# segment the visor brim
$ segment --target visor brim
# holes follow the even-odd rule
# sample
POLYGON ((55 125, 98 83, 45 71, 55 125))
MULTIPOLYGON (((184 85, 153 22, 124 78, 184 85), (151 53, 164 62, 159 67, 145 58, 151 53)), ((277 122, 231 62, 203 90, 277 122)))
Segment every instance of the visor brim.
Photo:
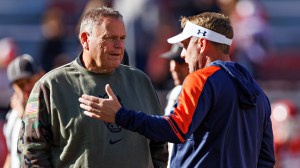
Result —
POLYGON ((189 34, 181 33, 177 35, 172 37, 167 40, 169 42, 167 43, 178 45, 182 47, 182 43, 181 42, 189 38, 190 37, 192 36, 189 34))

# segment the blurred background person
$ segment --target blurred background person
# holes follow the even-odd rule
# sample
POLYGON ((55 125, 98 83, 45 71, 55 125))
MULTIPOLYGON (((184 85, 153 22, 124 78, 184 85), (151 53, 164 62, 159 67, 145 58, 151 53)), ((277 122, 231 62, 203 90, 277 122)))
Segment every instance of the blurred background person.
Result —
POLYGON ((239 63, 248 69, 252 75, 256 78, 258 77, 258 69, 261 65, 269 53, 270 45, 270 40, 269 27, 267 15, 265 10, 260 2, 255 0, 218 0, 218 3, 221 8, 223 13, 230 17, 234 30, 234 36, 233 43, 231 49, 231 59, 239 63))
POLYGON ((13 91, 9 85, 9 82, 6 73, 8 64, 16 57, 17 49, 14 39, 13 39, 9 37, 5 37, 5 38, 0 39, 0 149, 1 153, 0 156, 0 167, 2 167, 5 161, 8 150, 3 132, 3 127, 6 121, 5 117, 7 113, 9 110, 9 98, 13 93, 13 91))
MULTIPOLYGON (((172 45, 171 49, 169 51, 162 54, 161 57, 165 58, 169 60, 169 65, 174 87, 173 87, 171 91, 169 91, 166 97, 167 103, 167 104, 164 110, 164 114, 167 115, 169 114, 176 102, 181 90, 182 86, 182 84, 185 78, 189 73, 189 69, 188 65, 185 61, 185 59, 181 58, 182 48, 177 45, 172 45)), ((168 167, 170 167, 170 160, 173 146, 172 143, 168 143, 169 157, 168 167)))
POLYGON ((272 103, 272 114, 271 116, 274 135, 275 154, 276 158, 276 163, 275 168, 299 168, 300 164, 300 127, 299 122, 300 120, 299 109, 295 103, 295 102, 291 100, 286 98, 282 98, 272 103))
POLYGON ((114 8, 122 13, 127 32, 125 48, 127 49, 128 55, 130 60, 129 64, 138 68, 145 72, 145 67, 147 60, 147 54, 149 51, 149 47, 153 40, 154 33, 157 29, 158 24, 159 20, 159 8, 158 3, 154 0, 139 0, 134 3, 130 0, 120 0, 122 1, 113 0, 111 4, 113 8, 114 8))
POLYGON ((54 7, 47 9, 42 19, 42 30, 43 40, 41 45, 40 58, 41 65, 43 69, 47 72, 56 67, 55 63, 58 61, 64 60, 60 57, 64 57, 66 56, 61 54, 64 52, 64 20, 64 15, 63 11, 59 8, 55 7, 54 7))
POLYGON ((171 76, 172 77, 173 85, 174 86, 170 92, 168 93, 167 98, 168 102, 166 107, 165 110, 165 114, 169 114, 169 113, 173 107, 176 102, 178 96, 181 90, 182 84, 185 78, 189 73, 189 70, 188 65, 182 57, 181 59, 181 56, 182 48, 177 45, 172 45, 171 49, 169 51, 162 54, 161 57, 165 58, 169 60, 169 64, 171 76))
POLYGON ((9 81, 8 81, 6 73, 8 64, 16 57, 17 49, 17 47, 14 40, 12 38, 6 37, 7 38, 2 38, 0 41, 0 78, 1 76, 0 89, 0 114, 1 116, 5 115, 9 107, 9 101, 8 96, 9 98, 12 94, 12 90, 9 86, 9 81))
POLYGON ((17 155, 17 145, 18 137, 21 126, 21 118, 25 109, 25 105, 28 99, 30 93, 36 81, 40 79, 44 73, 39 64, 35 61, 33 57, 27 54, 25 54, 17 57, 9 63, 7 70, 7 74, 10 84, 14 91, 13 95, 10 99, 10 103, 11 109, 7 115, 7 122, 4 126, 4 134, 6 138, 6 142, 9 150, 9 154, 7 156, 4 168, 15 168, 20 167, 19 159, 17 155))

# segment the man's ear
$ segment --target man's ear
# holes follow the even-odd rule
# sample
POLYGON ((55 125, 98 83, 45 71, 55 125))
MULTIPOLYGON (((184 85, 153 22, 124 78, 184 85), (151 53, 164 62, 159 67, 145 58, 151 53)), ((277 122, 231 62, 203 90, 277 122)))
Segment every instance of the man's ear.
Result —
POLYGON ((83 48, 87 50, 89 49, 88 39, 89 35, 90 34, 86 32, 82 32, 80 36, 80 40, 83 48))
POLYGON ((207 46, 207 42, 209 42, 204 38, 199 38, 197 41, 198 44, 197 45, 198 49, 199 47, 200 52, 204 52, 207 46))

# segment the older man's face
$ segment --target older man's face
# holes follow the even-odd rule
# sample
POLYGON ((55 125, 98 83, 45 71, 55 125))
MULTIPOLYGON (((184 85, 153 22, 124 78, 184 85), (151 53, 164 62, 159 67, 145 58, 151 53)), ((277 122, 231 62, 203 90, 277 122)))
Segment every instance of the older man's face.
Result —
POLYGON ((126 35, 124 23, 121 19, 108 17, 109 18, 105 18, 101 24, 94 27, 93 32, 89 35, 88 39, 90 54, 89 54, 94 61, 95 65, 106 72, 110 72, 116 69, 120 64, 123 58, 124 50, 124 43, 126 35))

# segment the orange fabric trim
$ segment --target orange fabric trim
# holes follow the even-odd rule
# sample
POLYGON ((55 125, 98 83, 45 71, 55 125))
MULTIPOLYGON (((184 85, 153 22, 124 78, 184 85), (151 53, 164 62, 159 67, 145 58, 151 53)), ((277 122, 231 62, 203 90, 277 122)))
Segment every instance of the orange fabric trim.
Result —
MULTIPOLYGON (((193 116, 196 108, 198 104, 198 100, 202 92, 204 86, 208 78, 213 74, 220 69, 219 67, 215 66, 210 66, 208 67, 194 72, 187 76, 183 84, 182 90, 178 98, 178 105, 174 110, 173 114, 169 116, 175 121, 175 122, 183 134, 186 134, 192 121, 193 116)), ((172 128, 176 134, 180 140, 184 138, 178 134, 178 130, 174 130, 177 127, 173 128, 172 124, 170 124, 172 128)), ((171 122, 168 119, 169 123, 171 122)))
POLYGON ((164 117, 168 122, 170 125, 173 131, 181 142, 184 142, 185 140, 180 134, 173 123, 171 121, 169 117, 164 117))

